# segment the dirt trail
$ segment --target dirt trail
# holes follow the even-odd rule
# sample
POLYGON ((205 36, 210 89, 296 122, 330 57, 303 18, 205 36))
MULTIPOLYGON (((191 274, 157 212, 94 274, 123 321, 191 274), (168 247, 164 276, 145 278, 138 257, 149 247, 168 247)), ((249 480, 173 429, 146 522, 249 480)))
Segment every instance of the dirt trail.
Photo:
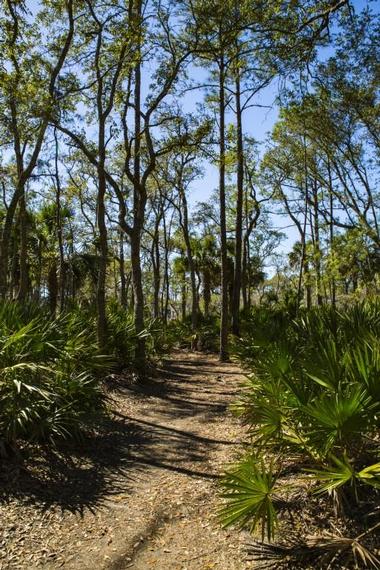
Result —
MULTIPOLYGON (((237 532, 222 530, 215 516, 218 501, 216 480, 222 466, 238 453, 242 431, 226 409, 237 393, 241 376, 236 366, 229 364, 220 364, 215 357, 188 353, 177 353, 165 365, 160 377, 142 388, 121 388, 114 392, 117 413, 111 422, 108 435, 100 438, 89 448, 87 459, 73 457, 72 465, 68 466, 55 457, 57 465, 44 473, 45 484, 39 487, 30 473, 21 477, 18 490, 13 497, 0 505, 0 528, 4 540, 0 547, 0 569, 62 568, 74 570, 122 570, 128 568, 139 570, 243 570, 253 567, 247 562, 243 544, 247 537, 237 532)), ((46 468, 38 464, 36 470, 46 468)))

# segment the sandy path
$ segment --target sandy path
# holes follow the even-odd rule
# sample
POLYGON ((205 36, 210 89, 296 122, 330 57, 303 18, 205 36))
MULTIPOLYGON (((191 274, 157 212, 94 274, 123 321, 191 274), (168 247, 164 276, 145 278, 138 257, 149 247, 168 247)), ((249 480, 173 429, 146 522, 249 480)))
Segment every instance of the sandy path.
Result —
POLYGON ((52 474, 46 474, 47 488, 27 493, 19 491, 7 504, 3 503, 0 508, 5 549, 0 554, 0 569, 54 568, 105 570, 132 568, 138 570, 153 568, 159 570, 243 570, 253 567, 246 560, 243 543, 247 537, 238 532, 221 530, 215 514, 219 500, 217 494, 217 477, 223 465, 238 453, 242 431, 228 411, 227 406, 235 396, 242 378, 236 365, 220 364, 215 357, 196 354, 178 353, 165 364, 162 375, 144 388, 123 388, 117 391, 115 398, 118 411, 108 438, 96 443, 95 448, 89 451, 87 463, 73 463, 72 473, 62 477, 62 486, 54 486, 52 474), (53 498, 58 492, 60 496, 59 505, 53 498), (46 494, 51 492, 51 499, 46 505, 46 494))

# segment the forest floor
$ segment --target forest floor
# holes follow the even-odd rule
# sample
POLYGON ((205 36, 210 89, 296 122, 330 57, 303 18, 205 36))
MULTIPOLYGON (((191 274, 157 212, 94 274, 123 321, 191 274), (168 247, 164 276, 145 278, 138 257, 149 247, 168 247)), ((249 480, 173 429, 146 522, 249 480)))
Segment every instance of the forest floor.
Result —
POLYGON ((219 503, 217 479, 224 466, 238 455, 241 445, 240 438, 243 432, 228 410, 228 405, 234 400, 243 377, 236 365, 219 363, 215 356, 178 352, 165 362, 156 378, 141 386, 116 381, 111 392, 113 413, 104 430, 76 450, 44 450, 25 459, 21 467, 18 462, 9 464, 3 477, 0 507, 0 569, 62 568, 76 570, 119 570, 130 568, 137 570, 244 570, 252 567, 247 558, 245 545, 247 534, 221 529, 216 513, 219 503))

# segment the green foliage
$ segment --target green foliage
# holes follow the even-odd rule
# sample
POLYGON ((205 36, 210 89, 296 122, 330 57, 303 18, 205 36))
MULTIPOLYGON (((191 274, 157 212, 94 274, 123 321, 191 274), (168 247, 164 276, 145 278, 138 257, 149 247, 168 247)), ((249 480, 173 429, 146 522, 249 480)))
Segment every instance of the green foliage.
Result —
POLYGON ((15 303, 1 303, 0 311, 0 437, 13 445, 19 437, 29 440, 52 440, 58 438, 79 437, 83 431, 104 409, 105 402, 100 385, 100 377, 106 373, 112 364, 111 359, 98 353, 94 328, 82 317, 75 313, 65 315, 53 321, 43 310, 31 305, 24 307, 15 303))
MULTIPOLYGON (((122 367, 131 366, 133 360, 136 343, 136 332, 135 334, 133 315, 115 302, 108 305, 107 322, 107 328, 108 350, 113 353, 118 363, 122 367)), ((144 338, 148 334, 144 331, 144 338)))
POLYGON ((191 349, 193 345, 194 335, 198 350, 214 352, 218 351, 219 333, 219 318, 215 315, 208 315, 210 316, 199 315, 197 329, 196 333, 193 333, 191 326, 191 317, 189 314, 184 321, 177 320, 173 320, 168 323, 165 336, 168 346, 176 346, 180 348, 191 349))
POLYGON ((227 472, 223 478, 221 483, 223 490, 222 496, 227 502, 226 506, 221 510, 221 516, 224 526, 228 526, 237 523, 242 526, 248 523, 251 533, 261 524, 262 539, 266 535, 269 541, 273 538, 274 533, 277 523, 277 518, 274 503, 275 495, 278 490, 276 486, 277 478, 272 466, 266 467, 264 462, 259 463, 253 456, 244 459, 236 466, 227 472))
MULTIPOLYGON (((60 438, 78 437, 95 422, 105 410, 105 396, 101 386, 102 379, 113 369, 133 368, 137 337, 132 316, 116 303, 108 303, 108 339, 107 354, 99 353, 96 335, 96 316, 93 310, 75 308, 53 319, 42 306, 31 304, 22 305, 15 302, 2 302, 0 306, 0 438, 12 444, 20 438, 35 441, 50 441, 60 438)), ((146 339, 148 355, 153 357, 163 354, 168 348, 163 327, 152 319, 141 334, 146 339)))
MULTIPOLYGON (((255 309, 245 322, 243 337, 235 345, 235 353, 244 366, 250 371, 247 382, 238 402, 232 408, 248 427, 257 456, 262 459, 269 453, 298 457, 312 466, 308 471, 318 493, 325 492, 332 494, 341 511, 344 504, 356 505, 360 494, 372 492, 368 488, 380 489, 378 456, 376 448, 380 422, 380 341, 380 305, 376 302, 366 302, 339 310, 327 307, 301 312, 295 319, 287 318, 286 312, 278 309, 255 309)), ((231 496, 227 496, 230 519, 245 524, 251 520, 247 513, 239 510, 238 505, 231 496)), ((243 458, 242 467, 247 476, 250 468, 256 478, 259 462, 251 468, 243 458)), ((251 514, 255 529, 256 513, 251 514)))
POLYGON ((171 346, 166 337, 165 327, 158 320, 150 318, 145 320, 145 329, 137 335, 135 331, 134 319, 131 313, 116 302, 110 302, 108 305, 107 322, 108 330, 108 350, 114 357, 119 368, 133 368, 134 364, 134 355, 138 338, 144 338, 148 357, 159 357, 168 352, 171 346))
POLYGON ((324 483, 315 491, 322 493, 329 492, 349 483, 354 486, 357 481, 370 485, 377 488, 380 488, 380 463, 373 464, 364 468, 359 471, 355 471, 354 467, 349 460, 346 454, 343 454, 342 459, 331 455, 332 465, 328 466, 323 470, 312 470, 311 472, 319 481, 324 483))

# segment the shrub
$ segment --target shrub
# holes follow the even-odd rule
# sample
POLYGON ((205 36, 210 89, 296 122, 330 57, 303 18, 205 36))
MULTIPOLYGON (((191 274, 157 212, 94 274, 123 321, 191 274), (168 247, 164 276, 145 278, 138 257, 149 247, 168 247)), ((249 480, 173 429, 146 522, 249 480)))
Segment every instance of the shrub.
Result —
POLYGON ((111 358, 99 354, 93 327, 77 313, 72 313, 53 320, 43 310, 28 306, 24 308, 16 303, 2 303, 0 309, 0 438, 13 446, 18 438, 30 440, 50 440, 61 437, 79 437, 83 431, 104 409, 104 398, 100 386, 100 379, 112 364, 111 358))
POLYGON ((189 314, 184 321, 178 320, 169 321, 166 331, 166 340, 169 347, 177 346, 178 348, 191 349, 194 345, 194 340, 198 350, 214 352, 218 351, 219 335, 219 318, 215 315, 208 315, 210 316, 199 315, 197 329, 195 333, 192 330, 191 321, 191 317, 189 314))
MULTIPOLYGON (((253 521, 252 530, 261 521, 263 527, 268 524, 268 514, 258 514, 257 506, 247 500, 244 510, 239 504, 238 495, 245 492, 247 479, 262 477, 267 473, 265 465, 268 454, 275 459, 274 464, 280 467, 284 458, 294 458, 295 466, 309 465, 300 475, 299 484, 307 477, 318 494, 326 493, 332 498, 340 514, 348 515, 362 499, 380 491, 380 467, 378 449, 380 414, 380 309, 379 303, 364 303, 337 311, 328 307, 301 312, 295 319, 287 319, 285 312, 269 309, 255 310, 245 325, 245 334, 235 346, 236 355, 249 372, 248 380, 239 400, 232 408, 248 427, 252 440, 253 467, 248 467, 245 457, 235 472, 239 474, 233 490, 225 496, 228 501, 223 513, 226 523, 253 521)), ((276 468, 272 476, 273 480, 281 481, 281 467, 276 468)), ((225 490, 229 488, 226 477, 223 484, 225 490)), ((274 534, 270 530, 268 539, 274 534)))

